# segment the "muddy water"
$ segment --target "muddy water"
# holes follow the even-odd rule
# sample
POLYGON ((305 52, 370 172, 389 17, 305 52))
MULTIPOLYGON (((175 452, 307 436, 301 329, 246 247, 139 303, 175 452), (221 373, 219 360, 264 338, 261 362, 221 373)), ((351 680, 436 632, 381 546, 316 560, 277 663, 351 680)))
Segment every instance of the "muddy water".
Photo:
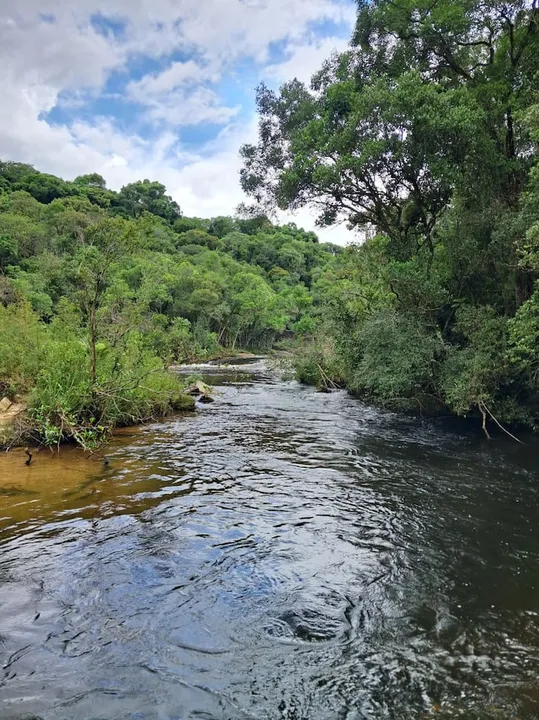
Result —
POLYGON ((342 393, 326 395, 278 379, 260 364, 213 375, 219 391, 216 402, 193 414, 120 435, 108 450, 109 464, 69 448, 56 455, 41 451, 28 468, 20 451, 0 457, 0 719, 37 717, 46 720, 183 720, 189 718, 279 720, 355 720, 359 718, 539 718, 539 519, 536 439, 521 447, 502 437, 489 444, 474 430, 402 417, 370 409, 342 393))

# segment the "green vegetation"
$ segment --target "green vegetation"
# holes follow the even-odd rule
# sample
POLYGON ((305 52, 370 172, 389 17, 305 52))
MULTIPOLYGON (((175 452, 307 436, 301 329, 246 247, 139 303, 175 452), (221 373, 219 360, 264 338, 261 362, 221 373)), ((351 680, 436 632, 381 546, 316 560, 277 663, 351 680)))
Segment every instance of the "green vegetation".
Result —
POLYGON ((338 385, 391 408, 439 410, 482 418, 484 427, 495 421, 539 426, 539 9, 536 1, 462 0, 360 0, 356 30, 349 51, 329 59, 307 87, 295 79, 276 93, 261 85, 257 98, 260 117, 259 144, 243 146, 242 187, 255 201, 235 218, 185 218, 162 184, 145 180, 111 192, 99 174, 84 175, 69 183, 20 163, 0 162, 0 381, 3 394, 28 397, 30 426, 39 439, 50 444, 69 437, 90 446, 117 425, 148 418, 182 404, 180 381, 166 371, 170 363, 215 357, 224 349, 268 349, 278 340, 300 339, 295 368, 300 379, 327 389, 338 385), (320 226, 345 220, 362 238, 346 250, 318 243, 317 237, 292 225, 274 226, 267 218, 276 207, 291 210, 304 206, 317 207, 320 226))
POLYGON ((392 408, 444 408, 460 415, 477 414, 485 425, 496 420, 537 425, 539 418, 539 7, 536 0, 427 0, 360 0, 355 33, 349 51, 329 59, 308 87, 294 80, 275 93, 263 85, 258 89, 259 143, 243 147, 242 184, 258 211, 317 206, 321 226, 344 221, 364 235, 363 241, 345 251, 317 278, 314 289, 320 308, 316 332, 297 358, 298 377, 324 386, 329 376, 367 397, 392 408))
MULTIPOLYGON (((206 220, 185 217, 160 183, 146 181, 126 185, 120 192, 109 191, 100 175, 85 175, 70 183, 18 163, 4 162, 0 164, 0 397, 22 397, 29 407, 21 434, 49 445, 71 438, 87 448, 99 444, 116 426, 139 422, 179 408, 192 407, 193 400, 182 393, 180 378, 167 370, 172 363, 215 357, 226 348, 227 354, 237 349, 267 349, 279 338, 313 331, 317 307, 311 288, 341 249, 319 244, 316 236, 291 225, 277 227, 264 217, 241 219, 222 217, 206 220)), ((22 438, 0 437, 0 445, 22 438)))

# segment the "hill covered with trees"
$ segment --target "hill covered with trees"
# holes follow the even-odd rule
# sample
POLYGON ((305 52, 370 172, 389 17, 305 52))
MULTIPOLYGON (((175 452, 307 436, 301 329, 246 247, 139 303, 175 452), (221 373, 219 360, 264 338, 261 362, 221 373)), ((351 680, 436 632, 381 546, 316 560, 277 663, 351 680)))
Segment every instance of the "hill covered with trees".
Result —
POLYGON ((171 363, 213 357, 223 348, 268 349, 277 338, 312 332, 316 324, 313 288, 341 248, 320 244, 316 236, 293 225, 275 226, 264 216, 247 219, 220 217, 207 220, 183 217, 179 207, 166 193, 164 185, 146 180, 128 185, 117 192, 107 189, 103 178, 93 173, 68 182, 20 163, 2 162, 0 170, 0 391, 11 398, 22 395, 29 400, 29 426, 35 438, 49 444, 73 437, 85 446, 97 442, 116 425, 140 421, 183 404, 179 380, 165 370, 171 363))
POLYGON ((333 283, 327 286, 324 323, 309 350, 298 359, 298 373, 305 379, 322 384, 328 376, 345 382, 351 390, 394 408, 444 408, 461 415, 476 414, 487 424, 496 418, 536 425, 539 417, 539 27, 539 8, 536 0, 359 0, 356 30, 349 51, 330 58, 307 86, 294 80, 275 92, 262 85, 258 90, 259 143, 243 147, 242 185, 260 211, 317 206, 321 225, 330 225, 341 219, 366 234, 367 240, 337 259, 333 283))
POLYGON ((180 402, 178 381, 165 370, 171 362, 214 356, 221 347, 266 349, 281 338, 298 338, 297 377, 321 386, 344 385, 360 396, 395 409, 441 410, 480 418, 485 429, 497 422, 539 425, 539 10, 537 0, 359 0, 356 30, 348 51, 329 58, 307 87, 296 79, 275 92, 262 85, 258 90, 259 142, 242 148, 241 184, 254 203, 237 218, 185 218, 162 184, 145 180, 112 192, 98 174, 83 175, 70 183, 18 163, 0 162, 0 382, 6 395, 25 394, 36 433, 49 442, 73 436, 83 443, 118 424, 142 419, 180 402), (268 221, 275 209, 292 210, 305 206, 316 208, 321 226, 343 221, 358 232, 359 242, 345 249, 319 243, 316 236, 293 225, 277 226, 268 221))

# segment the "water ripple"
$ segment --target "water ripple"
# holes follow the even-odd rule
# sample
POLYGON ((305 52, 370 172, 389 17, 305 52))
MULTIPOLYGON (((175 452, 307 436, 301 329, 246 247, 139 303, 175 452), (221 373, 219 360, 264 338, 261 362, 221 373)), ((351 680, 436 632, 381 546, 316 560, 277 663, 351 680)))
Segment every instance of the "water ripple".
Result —
POLYGON ((58 457, 38 456, 29 473, 14 453, 0 467, 0 718, 157 720, 180 718, 283 720, 330 720, 446 718, 539 718, 539 537, 537 517, 537 458, 533 444, 517 450, 503 439, 488 445, 476 430, 376 411, 340 392, 326 395, 271 377, 261 364, 254 380, 243 369, 239 384, 221 384, 216 402, 189 418, 177 418, 119 437, 111 449, 109 467, 67 450, 58 457))

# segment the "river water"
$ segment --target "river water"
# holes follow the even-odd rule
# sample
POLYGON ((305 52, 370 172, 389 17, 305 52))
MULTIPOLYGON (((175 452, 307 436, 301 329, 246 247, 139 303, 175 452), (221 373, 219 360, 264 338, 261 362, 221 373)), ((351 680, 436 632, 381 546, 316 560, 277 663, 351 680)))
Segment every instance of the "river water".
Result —
POLYGON ((41 451, 28 468, 20 451, 0 457, 0 718, 40 718, 44 720, 357 720, 361 718, 539 718, 539 511, 536 443, 533 438, 523 447, 501 436, 488 443, 478 431, 372 410, 343 393, 321 394, 272 374, 262 363, 215 378, 217 400, 192 414, 119 435, 108 450, 109 465, 69 448, 56 455, 41 451))

